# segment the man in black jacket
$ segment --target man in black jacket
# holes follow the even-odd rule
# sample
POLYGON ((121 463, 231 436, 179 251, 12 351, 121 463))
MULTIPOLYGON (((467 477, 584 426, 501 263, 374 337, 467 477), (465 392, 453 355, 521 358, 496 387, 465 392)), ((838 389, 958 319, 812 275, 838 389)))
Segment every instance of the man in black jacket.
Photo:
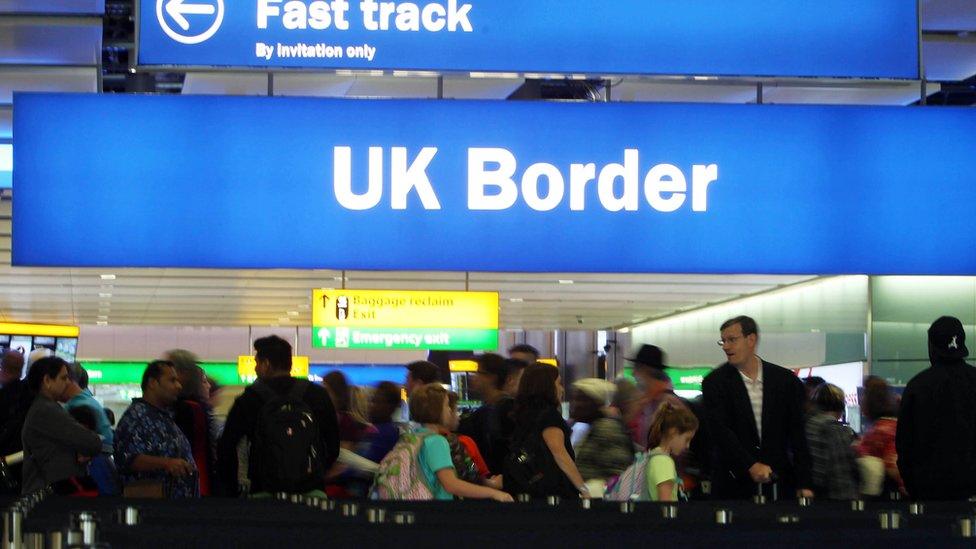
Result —
POLYGON ((280 396, 291 393, 298 382, 305 385, 301 398, 311 412, 315 424, 319 430, 318 445, 315 449, 320 461, 321 478, 312 479, 305 485, 290 492, 313 492, 323 490, 325 482, 325 473, 337 459, 339 454, 338 420, 335 408, 327 391, 321 386, 291 377, 292 355, 291 344, 279 337, 272 335, 254 341, 257 380, 236 399, 230 411, 218 445, 217 465, 221 485, 227 495, 234 496, 243 491, 255 494, 284 490, 279 487, 270 486, 262 471, 275 464, 258 464, 258 454, 262 454, 256 446, 257 427, 264 405, 270 400, 263 395, 276 394, 280 396), (245 472, 238 458, 238 445, 245 437, 250 444, 247 467, 247 485, 242 487, 240 482, 245 472))
POLYGON ((754 320, 744 315, 726 321, 721 327, 721 346, 729 360, 708 375, 703 382, 703 396, 715 455, 713 465, 712 493, 718 499, 743 499, 757 494, 757 484, 777 483, 782 497, 795 489, 800 496, 811 496, 809 477, 809 457, 804 430, 803 403, 805 392, 799 379, 790 371, 761 359, 755 354, 758 343, 758 328, 754 320))
POLYGON ((928 348, 931 367, 916 375, 908 384, 903 394, 896 436, 899 470, 911 498, 925 500, 964 500, 976 494, 976 370, 963 359, 968 356, 963 325, 958 318, 944 316, 935 321, 928 330, 928 348))

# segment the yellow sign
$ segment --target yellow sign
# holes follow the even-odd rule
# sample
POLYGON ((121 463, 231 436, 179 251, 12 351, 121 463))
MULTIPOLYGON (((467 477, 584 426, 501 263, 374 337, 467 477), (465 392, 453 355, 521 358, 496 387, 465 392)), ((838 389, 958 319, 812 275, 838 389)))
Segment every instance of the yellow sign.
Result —
POLYGON ((557 359, 553 358, 539 358, 538 363, 546 364, 551 366, 558 367, 558 363, 557 359))
MULTIPOLYGON (((254 356, 239 356, 238 361, 238 374, 240 378, 249 380, 256 378, 256 362, 254 356)), ((309 374, 309 357, 305 356, 292 356, 292 363, 291 376, 303 378, 307 378, 309 374)))
POLYGON ((492 292, 409 291, 318 289, 313 291, 313 327, 330 327, 353 326, 360 328, 455 328, 498 329, 498 293, 492 292))
POLYGON ((0 322, 0 334, 9 335, 25 335, 55 337, 69 337, 76 338, 80 335, 78 326, 61 325, 52 325, 21 323, 6 323, 0 322))
POLYGON ((478 362, 471 360, 451 360, 449 363, 449 368, 451 372, 477 372, 478 366, 478 362))

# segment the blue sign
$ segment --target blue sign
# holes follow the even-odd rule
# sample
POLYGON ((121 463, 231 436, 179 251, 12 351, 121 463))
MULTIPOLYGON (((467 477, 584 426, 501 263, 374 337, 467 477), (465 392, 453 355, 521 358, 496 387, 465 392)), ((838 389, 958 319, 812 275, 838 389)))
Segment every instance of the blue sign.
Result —
POLYGON ((558 272, 976 274, 976 131, 976 109, 961 108, 441 101, 65 94, 19 94, 15 96, 13 264, 18 266, 260 268, 558 272))
POLYGON ((412 0, 139 0, 138 63, 145 66, 215 66, 230 67, 518 72, 602 75, 625 74, 891 78, 918 79, 918 21, 916 0, 821 0, 805 2, 758 0, 412 0))

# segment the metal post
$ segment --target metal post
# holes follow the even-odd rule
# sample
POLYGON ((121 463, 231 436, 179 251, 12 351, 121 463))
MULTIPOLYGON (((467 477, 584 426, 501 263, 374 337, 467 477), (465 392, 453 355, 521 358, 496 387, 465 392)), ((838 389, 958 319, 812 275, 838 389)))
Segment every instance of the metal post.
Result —
POLYGON ((756 105, 763 105, 764 96, 763 83, 758 81, 757 85, 756 96, 756 105))

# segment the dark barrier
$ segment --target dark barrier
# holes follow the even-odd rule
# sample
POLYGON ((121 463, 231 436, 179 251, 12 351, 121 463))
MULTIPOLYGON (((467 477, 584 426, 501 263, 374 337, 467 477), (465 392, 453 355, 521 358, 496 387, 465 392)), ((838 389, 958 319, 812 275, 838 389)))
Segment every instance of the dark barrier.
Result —
POLYGON ((674 505, 567 501, 535 501, 508 505, 482 501, 415 503, 308 500, 297 496, 280 500, 249 501, 217 499, 186 501, 44 498, 27 508, 21 529, 29 539, 57 537, 62 540, 96 541, 98 547, 236 547, 361 546, 505 546, 626 547, 654 545, 710 546, 714 544, 767 546, 950 547, 976 547, 973 529, 974 511, 973 503, 928 503, 890 502, 857 504, 814 500, 807 507, 791 501, 762 505, 740 502, 715 502, 674 505))

